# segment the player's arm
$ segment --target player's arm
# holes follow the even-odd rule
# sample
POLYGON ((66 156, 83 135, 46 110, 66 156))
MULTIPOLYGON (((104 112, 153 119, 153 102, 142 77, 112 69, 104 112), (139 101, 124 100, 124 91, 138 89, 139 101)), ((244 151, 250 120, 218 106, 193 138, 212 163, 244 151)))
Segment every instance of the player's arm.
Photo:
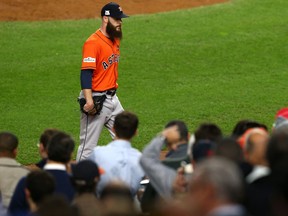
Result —
POLYGON ((83 108, 84 110, 84 111, 88 112, 94 108, 94 104, 92 96, 92 80, 93 70, 91 69, 82 69, 81 72, 80 78, 81 82, 81 86, 84 96, 86 100, 86 103, 83 108))

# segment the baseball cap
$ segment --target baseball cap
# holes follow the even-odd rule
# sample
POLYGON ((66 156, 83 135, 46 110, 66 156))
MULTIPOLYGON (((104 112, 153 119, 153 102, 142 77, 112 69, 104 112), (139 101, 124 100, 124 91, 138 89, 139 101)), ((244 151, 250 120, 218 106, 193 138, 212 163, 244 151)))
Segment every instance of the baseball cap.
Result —
POLYGON ((75 182, 79 184, 84 185, 90 183, 94 181, 96 177, 100 177, 100 174, 102 174, 105 172, 101 169, 100 169, 96 163, 90 160, 83 160, 79 162, 71 165, 72 177, 75 182))
POLYGON ((275 117, 275 121, 273 125, 275 129, 276 129, 282 126, 283 125, 284 125, 288 124, 288 108, 283 108, 279 110, 278 110, 275 117))
POLYGON ((115 18, 125 18, 129 17, 129 16, 123 13, 122 9, 119 4, 118 4, 114 2, 111 2, 107 4, 102 8, 101 12, 101 16, 109 16, 115 18))
POLYGON ((196 142, 192 147, 192 158, 195 162, 199 162, 201 160, 209 157, 213 155, 214 155, 215 145, 215 143, 209 140, 205 139, 196 142))

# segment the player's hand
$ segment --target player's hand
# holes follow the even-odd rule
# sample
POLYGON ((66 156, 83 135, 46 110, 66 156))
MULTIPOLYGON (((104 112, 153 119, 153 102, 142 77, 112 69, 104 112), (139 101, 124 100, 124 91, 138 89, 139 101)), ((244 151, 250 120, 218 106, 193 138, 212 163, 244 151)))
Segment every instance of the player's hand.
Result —
POLYGON ((89 112, 88 113, 92 111, 94 108, 94 103, 92 99, 91 100, 87 100, 86 103, 83 108, 85 112, 89 112))

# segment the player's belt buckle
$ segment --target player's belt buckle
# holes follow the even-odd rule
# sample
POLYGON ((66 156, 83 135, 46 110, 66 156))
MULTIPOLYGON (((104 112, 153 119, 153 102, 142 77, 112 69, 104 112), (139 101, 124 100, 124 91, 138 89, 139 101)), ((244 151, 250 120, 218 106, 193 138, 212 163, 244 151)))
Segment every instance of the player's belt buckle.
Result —
POLYGON ((106 94, 112 96, 114 96, 116 93, 116 89, 114 90, 110 90, 106 91, 106 94))

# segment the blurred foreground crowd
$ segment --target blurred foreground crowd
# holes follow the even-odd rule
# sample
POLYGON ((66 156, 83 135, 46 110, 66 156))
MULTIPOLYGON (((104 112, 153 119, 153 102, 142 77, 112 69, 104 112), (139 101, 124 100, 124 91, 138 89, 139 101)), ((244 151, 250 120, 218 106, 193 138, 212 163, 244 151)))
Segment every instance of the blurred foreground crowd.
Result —
POLYGON ((133 113, 125 111, 116 116, 113 129, 116 135, 115 139, 105 146, 96 146, 89 158, 76 162, 71 160, 76 145, 70 135, 57 129, 46 129, 39 137, 39 153, 42 159, 37 163, 31 166, 23 166, 16 161, 18 142, 17 136, 9 132, 0 132, 0 216, 111 216, 161 215, 204 216, 279 216, 288 215, 288 108, 283 108, 276 113, 275 122, 272 127, 253 120, 239 120, 229 136, 224 136, 219 126, 209 122, 201 124, 190 134, 185 122, 178 120, 173 120, 164 125, 162 130, 146 145, 142 152, 133 147, 132 140, 137 133, 138 123, 138 117, 133 113), (163 149, 167 150, 163 157, 163 149))

